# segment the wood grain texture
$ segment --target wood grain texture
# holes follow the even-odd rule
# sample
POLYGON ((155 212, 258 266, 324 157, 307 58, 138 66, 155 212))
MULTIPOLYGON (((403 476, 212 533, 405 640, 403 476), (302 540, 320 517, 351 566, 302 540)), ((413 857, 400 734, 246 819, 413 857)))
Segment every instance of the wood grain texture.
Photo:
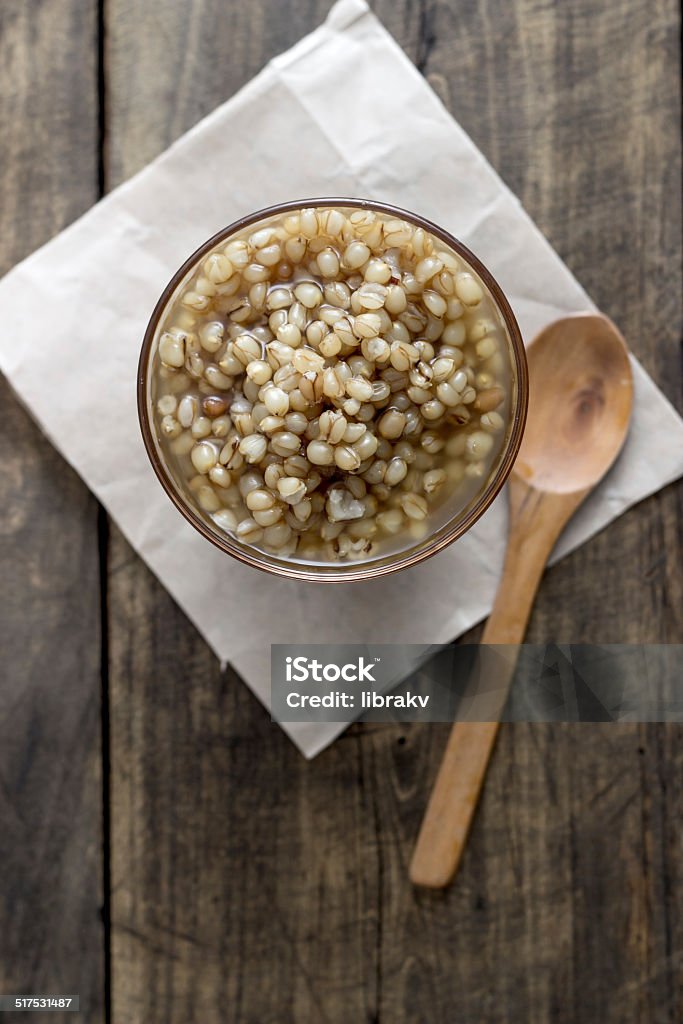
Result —
MULTIPOLYGON (((97 503, 20 407, 3 380, 0 437, 0 562, 2 566, 2 611, 0 618, 0 993, 79 993, 83 1021, 102 1021, 103 931, 101 916, 102 816, 100 761, 100 653, 97 503)), ((46 3, 12 0, 0 5, 0 167, 0 272, 4 272, 84 211, 97 197, 96 4, 74 0, 46 3)), ((54 1013, 54 1022, 74 1016, 54 1013)), ((8 1022, 23 1015, 6 1014, 8 1022)))
MULTIPOLYGON (((576 1024, 664 1024, 683 1018, 681 967, 683 936, 680 806, 683 753, 681 729, 656 726, 504 726, 456 886, 443 893, 417 893, 407 883, 408 861, 447 733, 446 726, 354 727, 311 765, 304 762, 238 680, 218 665, 173 603, 114 530, 111 537, 109 575, 112 789, 113 1020, 150 1023, 204 1022, 439 1024, 468 1021, 576 1024)), ((490 159, 672 399, 681 400, 678 356, 681 322, 679 19, 674 0, 623 0, 611 5, 492 0, 379 0, 371 5, 490 159)), ((131 174, 323 18, 330 0, 161 1, 153 5, 107 0, 107 182, 112 186, 131 174)), ((631 512, 546 575, 531 623, 530 640, 647 641, 682 638, 680 487, 673 487, 631 512)))

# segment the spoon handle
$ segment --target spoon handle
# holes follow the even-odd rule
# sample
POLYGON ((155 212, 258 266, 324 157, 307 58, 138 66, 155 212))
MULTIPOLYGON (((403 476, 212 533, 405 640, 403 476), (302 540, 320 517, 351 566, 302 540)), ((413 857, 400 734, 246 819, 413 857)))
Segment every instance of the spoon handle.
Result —
POLYGON ((497 674, 495 681, 496 706, 486 712, 487 721, 478 722, 456 722, 453 726, 424 818, 410 867, 410 877, 413 884, 440 889, 451 881, 460 862, 499 726, 499 718, 504 706, 517 659, 516 645, 522 642, 535 595, 548 557, 561 530, 584 496, 585 492, 562 495, 540 492, 526 484, 519 476, 513 474, 510 480, 510 528, 504 569, 494 605, 482 637, 482 644, 514 645, 505 658, 496 660, 497 674))

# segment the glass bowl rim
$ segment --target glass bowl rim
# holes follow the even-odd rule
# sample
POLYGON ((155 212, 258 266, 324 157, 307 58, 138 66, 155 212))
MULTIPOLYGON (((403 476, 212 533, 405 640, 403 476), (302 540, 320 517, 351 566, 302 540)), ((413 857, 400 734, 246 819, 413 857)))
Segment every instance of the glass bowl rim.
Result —
POLYGON ((413 566, 431 557, 464 535, 488 509, 508 478, 521 444, 527 413, 529 390, 527 362, 521 332, 505 294, 491 273, 471 250, 449 232, 422 216, 393 205, 369 199, 321 197, 274 204, 242 217, 217 232, 194 251, 173 275, 157 301, 144 335, 139 359, 137 379, 137 403, 139 423, 146 451, 158 479, 178 511, 203 537, 244 564, 281 577, 309 582, 351 582, 373 579, 413 566), (465 260, 483 280, 502 316, 510 338, 517 395, 507 442, 496 471, 463 516, 458 512, 432 539, 373 563, 356 562, 322 565, 279 559, 257 549, 239 545, 228 533, 223 536, 213 532, 196 511, 183 499, 159 455, 155 441, 147 399, 151 350, 159 323, 172 296, 183 279, 210 251, 233 235, 262 220, 301 209, 330 206, 369 210, 404 219, 434 235, 465 260))

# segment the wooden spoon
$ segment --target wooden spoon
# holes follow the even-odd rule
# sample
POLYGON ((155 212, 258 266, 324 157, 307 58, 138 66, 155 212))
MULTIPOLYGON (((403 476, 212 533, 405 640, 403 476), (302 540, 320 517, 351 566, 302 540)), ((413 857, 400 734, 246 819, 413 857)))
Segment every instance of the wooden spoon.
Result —
MULTIPOLYGON (((509 481, 510 525, 504 570, 493 608, 482 637, 482 644, 520 644, 523 640, 531 608, 547 559, 567 521, 615 460, 626 438, 632 406, 633 382, 626 344, 614 324, 602 315, 580 314, 559 320, 544 329, 529 348, 530 405, 524 438, 509 481)), ((410 877, 414 884, 435 888, 446 886, 457 871, 499 725, 499 720, 480 722, 457 722, 452 729, 411 862, 410 877)), ((499 715, 515 668, 511 661, 507 680, 497 682, 502 697, 499 715)))

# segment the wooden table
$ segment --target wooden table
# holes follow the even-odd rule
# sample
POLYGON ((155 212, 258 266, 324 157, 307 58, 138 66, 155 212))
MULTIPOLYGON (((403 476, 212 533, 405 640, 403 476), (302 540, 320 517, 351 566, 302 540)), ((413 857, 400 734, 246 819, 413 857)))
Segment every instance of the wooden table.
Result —
MULTIPOLYGON (((622 1023, 674 1024, 683 1020, 683 730, 672 725, 508 726, 503 728, 460 877, 446 893, 413 892, 407 881, 407 861, 446 736, 446 726, 354 727, 313 763, 306 763, 231 671, 223 671, 192 627, 3 384, 1 501, 2 613, 0 624, 0 993, 79 992, 82 1020, 125 1024, 242 1022, 252 1024, 622 1023)), ((676 0, 562 0, 374 0, 377 13, 510 186, 593 297, 618 324, 661 389, 681 407, 681 255, 680 20, 676 0)), ((138 169, 325 17, 331 0, 4 0, 0 8, 0 268, 5 271, 138 169)), ((530 640, 681 641, 683 634, 681 487, 673 486, 638 506, 547 574, 532 621, 530 640)))

